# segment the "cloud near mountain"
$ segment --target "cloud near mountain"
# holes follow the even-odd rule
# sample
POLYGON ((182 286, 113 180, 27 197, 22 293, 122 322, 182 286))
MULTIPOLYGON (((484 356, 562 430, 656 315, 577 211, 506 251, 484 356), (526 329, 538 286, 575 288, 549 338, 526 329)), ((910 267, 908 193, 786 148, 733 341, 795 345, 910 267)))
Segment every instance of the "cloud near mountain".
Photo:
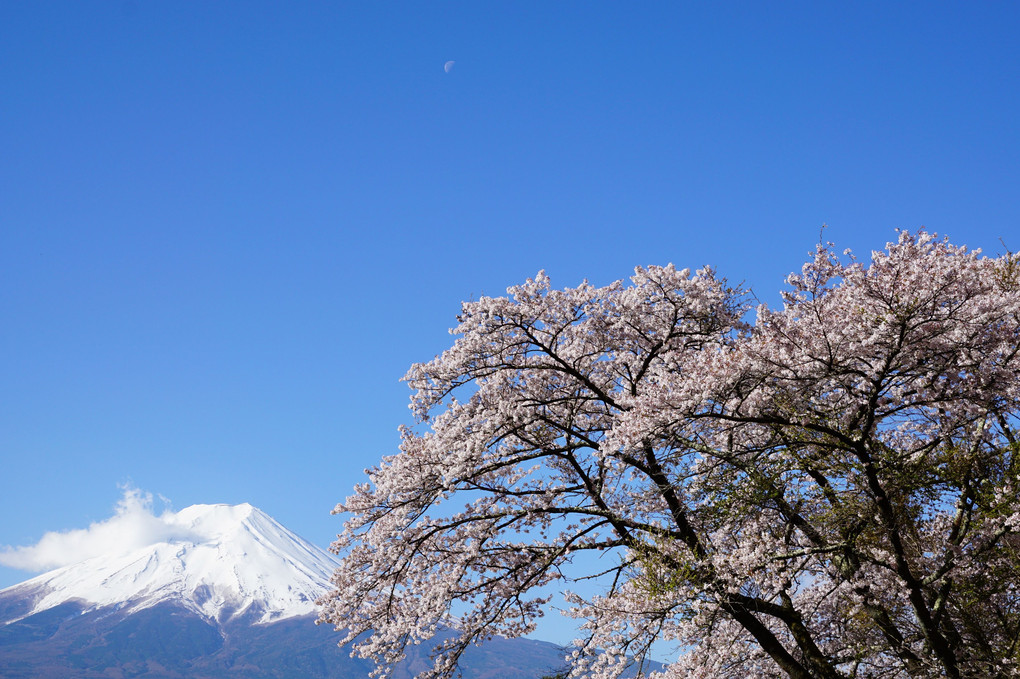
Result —
POLYGON ((123 487, 123 496, 117 504, 114 517, 95 523, 84 529, 48 532, 34 545, 14 547, 3 547, 0 551, 0 565, 32 572, 41 572, 73 564, 98 556, 119 553, 171 540, 197 540, 196 530, 179 519, 178 514, 168 509, 157 515, 153 511, 153 495, 131 487, 123 487))

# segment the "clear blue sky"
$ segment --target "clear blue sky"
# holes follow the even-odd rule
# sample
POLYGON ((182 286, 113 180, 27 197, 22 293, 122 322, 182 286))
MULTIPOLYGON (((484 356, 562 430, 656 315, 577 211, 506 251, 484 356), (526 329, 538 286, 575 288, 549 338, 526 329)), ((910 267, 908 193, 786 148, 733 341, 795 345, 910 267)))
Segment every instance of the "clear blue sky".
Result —
MULTIPOLYGON (((828 223, 827 238, 865 253, 896 237, 893 229, 925 227, 985 250, 1020 249, 1020 6, 1014 3, 250 2, 8 2, 0 10, 0 545, 30 545, 49 530, 81 528, 110 516, 124 483, 169 498, 177 509, 194 503, 251 502, 315 543, 327 545, 340 523, 328 512, 381 456, 395 451, 398 424, 408 420, 405 368, 446 348, 461 299, 496 294, 544 268, 560 286, 625 278, 637 264, 711 265, 771 303, 828 223)), ((0 568, 0 587, 30 575, 0 568)))

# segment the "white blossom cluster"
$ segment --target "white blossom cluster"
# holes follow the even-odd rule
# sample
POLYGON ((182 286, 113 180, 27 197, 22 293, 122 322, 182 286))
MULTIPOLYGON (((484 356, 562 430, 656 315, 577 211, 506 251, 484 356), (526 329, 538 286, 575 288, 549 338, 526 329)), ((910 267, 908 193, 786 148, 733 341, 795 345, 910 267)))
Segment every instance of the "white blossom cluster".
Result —
POLYGON ((747 298, 708 269, 639 268, 628 284, 555 290, 544 273, 501 296, 464 304, 451 349, 407 373, 417 426, 403 428, 401 450, 383 461, 336 511, 349 516, 333 548, 343 561, 321 603, 321 621, 336 625, 357 655, 376 659, 382 677, 410 644, 428 642, 444 624, 460 632, 436 650, 435 664, 420 677, 451 677, 464 648, 494 635, 518 636, 532 632, 554 586, 569 590, 574 579, 589 578, 606 585, 598 597, 567 596, 583 633, 568 660, 572 678, 614 679, 630 668, 665 679, 761 677, 894 679, 948 677, 999 679, 1020 677, 1020 431, 1020 258, 1010 253, 992 259, 924 232, 906 233, 865 264, 824 245, 789 283, 781 310, 759 306, 754 323, 745 321, 747 298), (659 673, 646 664, 653 642, 674 642, 679 656, 659 673))

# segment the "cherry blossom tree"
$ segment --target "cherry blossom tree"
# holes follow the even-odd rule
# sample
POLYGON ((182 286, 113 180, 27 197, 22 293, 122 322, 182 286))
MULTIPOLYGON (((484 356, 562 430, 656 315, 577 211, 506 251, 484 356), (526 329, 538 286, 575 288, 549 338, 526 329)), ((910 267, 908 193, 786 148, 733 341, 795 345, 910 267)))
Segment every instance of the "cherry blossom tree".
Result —
POLYGON ((445 625, 457 633, 437 647, 429 677, 451 676, 465 647, 495 635, 517 636, 531 632, 556 591, 566 591, 571 614, 583 623, 570 662, 572 676, 612 679, 645 659, 656 640, 674 644, 677 657, 660 675, 671 678, 1019 677, 1020 673, 1020 424, 1020 256, 986 257, 923 231, 905 233, 865 264, 824 244, 788 283, 782 309, 751 308, 747 295, 705 269, 639 268, 628 284, 555 290, 543 273, 499 297, 464 303, 452 348, 407 373, 416 425, 403 428, 400 452, 384 459, 335 511, 350 515, 333 548, 342 558, 331 592, 321 599, 321 621, 334 624, 356 654, 375 659, 384 677, 408 644, 427 642, 445 625), (570 592, 582 578, 601 585, 597 595, 570 592))

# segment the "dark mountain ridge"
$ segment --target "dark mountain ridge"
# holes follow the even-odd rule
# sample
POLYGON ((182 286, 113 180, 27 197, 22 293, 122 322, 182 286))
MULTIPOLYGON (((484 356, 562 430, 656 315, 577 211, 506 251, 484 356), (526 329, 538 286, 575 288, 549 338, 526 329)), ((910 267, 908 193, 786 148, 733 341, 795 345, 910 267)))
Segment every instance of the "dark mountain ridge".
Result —
MULTIPOLYGON (((220 626, 181 606, 166 602, 125 615, 116 606, 87 611, 84 602, 68 602, 0 627, 0 675, 6 679, 101 679, 126 679, 130 677, 172 679, 275 679, 304 677, 311 679, 361 679, 367 677, 374 666, 368 661, 350 657, 348 651, 337 647, 337 633, 328 626, 315 625, 315 616, 300 616, 269 624, 252 624, 249 616, 236 617, 220 626)), ((525 639, 496 639, 466 652, 462 665, 464 677, 471 679, 535 679, 561 668, 564 650, 553 644, 525 639)), ((408 679, 428 665, 428 646, 409 648, 408 657, 396 669, 394 679, 408 679)), ((20 606, 0 593, 0 610, 20 606)))

